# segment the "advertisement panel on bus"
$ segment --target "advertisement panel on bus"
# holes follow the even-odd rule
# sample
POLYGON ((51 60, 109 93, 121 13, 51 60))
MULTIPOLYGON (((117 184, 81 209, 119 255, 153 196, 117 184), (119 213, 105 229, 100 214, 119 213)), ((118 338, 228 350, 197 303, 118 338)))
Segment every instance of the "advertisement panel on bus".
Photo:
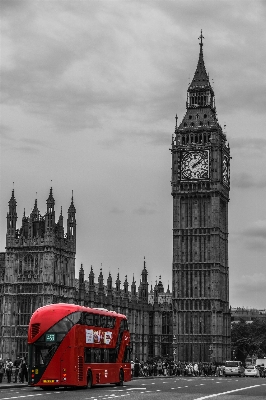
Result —
POLYGON ((29 355, 29 385, 42 387, 43 389, 64 386, 85 386, 90 387, 95 384, 112 383, 120 385, 131 379, 130 350, 130 336, 126 316, 115 312, 102 309, 96 309, 75 305, 61 303, 44 306, 35 311, 31 318, 28 333, 29 355))

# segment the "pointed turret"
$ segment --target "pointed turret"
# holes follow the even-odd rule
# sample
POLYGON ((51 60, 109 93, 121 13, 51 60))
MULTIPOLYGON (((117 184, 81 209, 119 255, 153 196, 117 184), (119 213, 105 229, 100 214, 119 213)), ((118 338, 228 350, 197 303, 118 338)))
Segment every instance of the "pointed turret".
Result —
POLYGON ((34 207, 31 213, 31 220, 34 221, 38 220, 39 218, 39 212, 37 204, 37 199, 35 199, 34 207))
POLYGON ((54 208, 55 202, 53 195, 52 188, 51 186, 49 196, 46 202, 47 204, 47 213, 50 214, 54 212, 54 208))
POLYGON ((147 301, 148 299, 148 283, 147 279, 148 273, 146 268, 146 264, 145 257, 144 258, 144 265, 141 276, 143 276, 142 277, 139 290, 139 295, 143 300, 147 301))
POLYGON ((146 268, 146 264, 145 257, 144 258, 144 265, 141 276, 142 276, 142 283, 147 283, 147 279, 148 273, 146 268))
POLYGON ((30 233, 31 237, 35 237, 38 235, 39 231, 39 212, 37 204, 37 197, 35 200, 34 207, 30 215, 30 233))
POLYGON ((61 205, 61 210, 57 225, 58 229, 58 237, 61 239, 65 238, 64 237, 64 229, 63 220, 62 207, 61 205))
POLYGON ((134 273, 133 276, 133 280, 131 286, 131 291, 132 297, 136 297, 136 283, 134 277, 134 273))
POLYGON ((91 269, 89 275, 89 290, 93 290, 92 291, 94 290, 94 285, 95 287, 94 282, 94 275, 93 268, 91 265, 91 269))
POLYGON ((76 210, 74 205, 73 196, 73 190, 72 193, 71 203, 68 210, 67 229, 67 238, 73 243, 74 249, 75 251, 76 247, 76 216, 75 218, 76 210))
POLYGON ((55 209, 54 211, 55 202, 52 191, 52 187, 51 186, 49 196, 46 202, 47 204, 47 210, 45 218, 45 232, 50 233, 54 230, 55 224, 55 209))
POLYGON ((100 273, 98 277, 98 292, 100 292, 104 293, 104 282, 102 270, 102 266, 100 269, 100 273))
POLYGON ((112 277, 110 272, 109 271, 109 275, 107 279, 107 301, 110 306, 112 303, 112 277))
POLYGON ((94 306, 94 304, 96 293, 95 287, 94 276, 95 276, 93 271, 93 267, 91 265, 91 269, 89 275, 89 291, 88 289, 89 300, 92 307, 94 306))
POLYGON ((79 283, 82 284, 84 283, 84 272, 83 265, 82 263, 79 271, 79 283))
POLYGON ((128 290, 129 284, 127 280, 127 275, 125 276, 124 287, 124 295, 128 296, 126 295, 128 295, 128 290))
POLYGON ((11 197, 8 203, 9 207, 9 211, 7 214, 7 231, 6 240, 6 244, 8 247, 16 236, 16 228, 17 216, 16 207, 17 203, 14 194, 14 190, 13 188, 11 197))
POLYGON ((29 219, 30 218, 26 217, 25 212, 25 207, 24 210, 22 221, 21 234, 26 240, 28 238, 29 224, 29 219))
POLYGON ((79 272, 79 303, 80 305, 84 305, 85 294, 85 290, 84 273, 83 265, 82 263, 79 272))
POLYGON ((119 277, 119 273, 118 271, 116 282, 116 290, 117 294, 120 294, 120 288, 121 282, 119 277))

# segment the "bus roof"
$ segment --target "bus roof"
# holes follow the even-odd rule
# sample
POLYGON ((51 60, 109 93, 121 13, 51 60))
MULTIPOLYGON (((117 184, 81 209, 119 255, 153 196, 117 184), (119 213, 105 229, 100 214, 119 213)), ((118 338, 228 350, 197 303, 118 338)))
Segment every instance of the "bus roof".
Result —
POLYGON ((77 311, 85 312, 98 313, 96 314, 115 316, 127 318, 124 314, 117 313, 117 312, 112 310, 108 310, 104 308, 92 308, 78 305, 74 304, 62 303, 57 303, 55 304, 49 304, 41 307, 36 310, 33 314, 41 312, 44 310, 50 309, 50 311, 55 310, 53 311, 60 310, 69 311, 69 313, 77 311))
MULTIPOLYGON (((30 331, 30 327, 35 324, 39 326, 42 325, 42 329, 46 330, 51 327, 61 319, 74 312, 84 312, 115 317, 126 319, 125 315, 111 311, 100 309, 87 307, 73 304, 63 303, 58 303, 56 304, 51 304, 43 306, 37 309, 32 315, 30 320, 30 324, 28 334, 28 343, 32 342, 30 331)), ((34 336, 34 341, 35 341, 39 335, 34 336)))

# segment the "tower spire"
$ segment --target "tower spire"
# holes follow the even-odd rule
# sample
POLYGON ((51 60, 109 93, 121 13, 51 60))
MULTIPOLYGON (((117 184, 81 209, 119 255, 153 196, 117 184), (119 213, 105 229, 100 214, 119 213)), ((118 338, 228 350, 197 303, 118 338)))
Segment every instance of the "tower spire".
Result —
POLYGON ((203 38, 202 31, 201 29, 201 34, 198 39, 200 40, 200 49, 199 58, 196 70, 194 76, 190 85, 189 86, 189 90, 197 88, 199 89, 208 88, 206 87, 211 88, 208 75, 205 66, 203 55, 203 38))
POLYGON ((198 39, 200 40, 200 44, 199 42, 200 48, 200 52, 202 52, 203 43, 202 39, 204 39, 204 36, 202 34, 202 28, 201 30, 201 34, 198 39))

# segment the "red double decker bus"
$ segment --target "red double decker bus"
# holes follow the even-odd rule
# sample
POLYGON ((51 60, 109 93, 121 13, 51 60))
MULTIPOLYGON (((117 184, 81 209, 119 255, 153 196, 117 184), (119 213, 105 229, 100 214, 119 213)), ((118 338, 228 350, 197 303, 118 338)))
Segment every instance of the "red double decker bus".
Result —
POLYGON ((130 336, 126 316, 115 312, 102 309, 92 308, 71 304, 60 303, 48 305, 37 309, 33 314, 30 321, 28 333, 29 357, 29 377, 28 382, 30 386, 36 386, 50 390, 56 387, 66 386, 73 387, 85 386, 89 388, 96 384, 113 383, 123 386, 123 382, 131 380, 130 348, 130 336))

